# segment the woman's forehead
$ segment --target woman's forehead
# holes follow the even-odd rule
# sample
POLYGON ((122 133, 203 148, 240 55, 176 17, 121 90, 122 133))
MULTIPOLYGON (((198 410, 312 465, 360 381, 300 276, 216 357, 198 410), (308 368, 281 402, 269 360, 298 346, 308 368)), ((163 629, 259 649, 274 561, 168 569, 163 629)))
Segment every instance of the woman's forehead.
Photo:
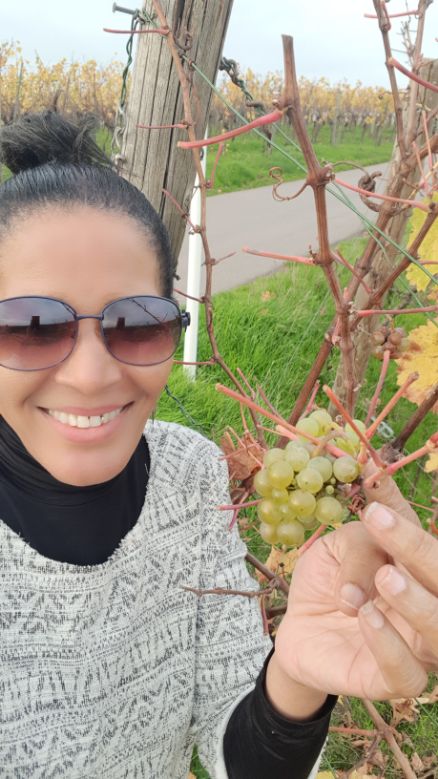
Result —
POLYGON ((56 206, 35 211, 14 223, 0 242, 0 296, 4 298, 18 294, 44 294, 56 297, 65 297, 66 293, 78 294, 82 291, 86 298, 97 287, 104 292, 106 300, 125 295, 144 293, 159 294, 159 269, 157 257, 151 241, 134 219, 122 213, 78 205, 67 211, 56 206))

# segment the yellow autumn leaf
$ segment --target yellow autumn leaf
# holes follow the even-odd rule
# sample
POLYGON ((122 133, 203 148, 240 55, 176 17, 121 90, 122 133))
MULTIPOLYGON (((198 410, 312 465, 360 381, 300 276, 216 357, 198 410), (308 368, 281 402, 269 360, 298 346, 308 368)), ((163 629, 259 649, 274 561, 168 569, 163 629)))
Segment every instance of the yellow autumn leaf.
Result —
MULTIPOLYGON (((419 405, 438 382, 438 319, 434 321, 428 321, 426 325, 419 326, 410 332, 407 349, 396 361, 398 368, 397 382, 400 387, 411 373, 418 372, 419 378, 407 388, 404 394, 410 401, 419 405)), ((438 400, 432 410, 438 414, 438 400)))
POLYGON ((425 464, 425 471, 428 472, 432 472, 438 470, 438 451, 437 453, 433 453, 429 455, 428 459, 425 464))
MULTIPOLYGON (((292 573, 299 556, 298 549, 295 548, 285 552, 278 548, 273 546, 269 555, 265 563, 266 567, 275 574, 281 574, 288 575, 292 573)), ((262 574, 256 571, 256 575, 259 581, 262 582, 266 581, 266 577, 262 574)))
MULTIPOLYGON (((436 220, 422 242, 419 249, 418 254, 419 259, 424 262, 436 260, 438 256, 438 220, 436 220)), ((430 276, 426 273, 418 266, 412 262, 406 272, 406 275, 411 285, 416 287, 417 291, 423 291, 431 284, 432 289, 435 285, 431 281, 430 276)), ((416 237, 426 218, 426 213, 418 208, 414 208, 410 223, 410 231, 409 238, 410 242, 416 237)), ((432 265, 426 266, 427 270, 434 275, 436 266, 432 265)), ((433 201, 438 202, 438 192, 433 194, 433 201)), ((426 204, 430 203, 430 199, 422 201, 426 204)))

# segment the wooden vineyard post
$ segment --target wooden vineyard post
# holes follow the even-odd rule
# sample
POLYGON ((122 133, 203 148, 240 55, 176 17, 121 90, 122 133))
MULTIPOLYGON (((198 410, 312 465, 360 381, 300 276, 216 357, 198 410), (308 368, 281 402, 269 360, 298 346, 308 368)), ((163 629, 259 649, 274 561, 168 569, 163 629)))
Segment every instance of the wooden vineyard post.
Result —
MULTIPOLYGON (((177 141, 188 139, 185 127, 162 129, 140 129, 138 125, 161 127, 165 125, 184 124, 184 110, 180 84, 165 35, 143 33, 136 36, 138 40, 119 168, 120 173, 143 191, 159 213, 169 231, 174 257, 178 257, 184 235, 185 223, 171 199, 165 196, 163 189, 167 190, 188 214, 195 178, 195 171, 192 154, 177 148, 177 141)), ((191 61, 213 84, 216 77, 233 0, 162 0, 161 5, 180 51, 190 83, 191 99, 196 136, 203 139, 207 124, 212 90, 204 79, 190 65, 191 61)), ((155 15, 153 3, 149 0, 143 6, 143 13, 154 20, 155 26, 160 27, 155 15)), ((149 28, 147 23, 140 30, 149 28)))

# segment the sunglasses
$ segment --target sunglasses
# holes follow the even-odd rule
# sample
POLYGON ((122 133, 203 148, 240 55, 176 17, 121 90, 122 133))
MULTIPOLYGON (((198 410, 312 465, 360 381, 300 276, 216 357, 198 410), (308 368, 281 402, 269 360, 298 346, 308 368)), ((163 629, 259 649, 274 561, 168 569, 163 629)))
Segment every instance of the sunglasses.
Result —
POLYGON ((0 301, 0 365, 13 370, 30 371, 48 369, 64 361, 72 353, 77 339, 79 323, 81 319, 95 319, 99 321, 103 341, 109 353, 120 362, 137 366, 149 366, 159 364, 169 359, 176 351, 182 331, 190 324, 190 314, 181 312, 176 302, 168 298, 153 296, 139 296, 116 299, 104 307, 101 313, 96 315, 80 315, 68 304, 58 299, 38 296, 23 296, 0 301))

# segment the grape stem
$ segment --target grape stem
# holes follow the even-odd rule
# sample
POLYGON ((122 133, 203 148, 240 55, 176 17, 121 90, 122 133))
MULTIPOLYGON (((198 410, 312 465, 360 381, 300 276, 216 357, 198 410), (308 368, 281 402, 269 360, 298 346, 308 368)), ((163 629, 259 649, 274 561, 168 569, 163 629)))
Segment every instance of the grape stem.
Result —
POLYGON ((372 446, 364 433, 360 430, 347 410, 328 385, 324 385, 323 390, 330 400, 340 412, 346 422, 348 423, 364 445, 372 458, 378 467, 382 468, 384 464, 378 454, 372 446))
POLYGON ((284 578, 280 577, 275 574, 255 556, 248 551, 246 555, 246 560, 256 569, 266 577, 269 581, 276 580, 276 585, 274 589, 278 589, 282 591, 286 596, 289 592, 289 586, 284 578))
POLYGON ((322 535, 325 530, 327 526, 325 525, 320 525, 317 529, 309 538, 306 542, 299 547, 298 552, 298 556, 300 556, 311 547, 316 540, 322 535))
POLYGON ((390 412, 412 383, 418 379, 419 375, 418 373, 412 373, 403 384, 396 392, 371 425, 366 432, 366 436, 369 441, 372 438, 380 424, 390 412))
POLYGON ((227 505, 223 504, 216 507, 219 510, 238 510, 258 505, 263 499, 258 499, 256 500, 238 504, 231 504, 227 505))

